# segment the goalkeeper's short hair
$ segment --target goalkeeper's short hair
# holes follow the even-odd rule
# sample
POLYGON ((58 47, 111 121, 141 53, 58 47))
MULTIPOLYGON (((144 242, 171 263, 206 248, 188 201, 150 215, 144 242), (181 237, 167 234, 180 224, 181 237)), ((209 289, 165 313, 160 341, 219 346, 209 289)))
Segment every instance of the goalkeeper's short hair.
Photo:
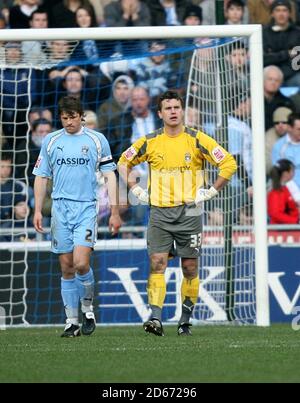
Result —
POLYGON ((184 108, 184 103, 183 99, 179 94, 177 91, 173 91, 168 90, 161 95, 158 100, 158 111, 161 111, 162 106, 162 102, 165 100, 168 100, 175 99, 180 101, 182 108, 184 108))

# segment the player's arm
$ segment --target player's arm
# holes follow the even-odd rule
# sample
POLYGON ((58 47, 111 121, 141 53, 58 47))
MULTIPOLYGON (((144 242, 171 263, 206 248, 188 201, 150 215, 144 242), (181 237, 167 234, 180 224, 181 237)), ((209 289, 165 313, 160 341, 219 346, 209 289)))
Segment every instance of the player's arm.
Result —
POLYGON ((109 203, 110 201, 111 215, 109 221, 109 227, 113 235, 117 234, 122 224, 122 222, 119 213, 118 199, 117 184, 116 176, 114 172, 115 171, 104 171, 103 174, 107 187, 108 191, 109 203))
POLYGON ((102 153, 101 154, 101 158, 99 166, 99 169, 102 173, 104 177, 108 192, 109 201, 111 210, 111 215, 109 221, 109 228, 113 235, 117 234, 122 223, 119 213, 119 208, 117 186, 117 182, 115 173, 116 165, 113 160, 109 144, 106 138, 102 134, 100 137, 102 153))
POLYGON ((122 154, 119 160, 118 165, 118 170, 120 175, 122 179, 127 185, 134 195, 140 200, 147 203, 149 200, 149 198, 147 190, 140 187, 137 183, 137 176, 133 170, 132 172, 133 167, 147 160, 147 142, 146 137, 142 137, 126 150, 122 154))
POLYGON ((34 227, 36 231, 41 233, 43 232, 42 221, 43 218, 42 213, 42 209, 43 205, 47 192, 47 187, 48 179, 52 177, 52 170, 49 155, 47 149, 49 142, 50 137, 47 135, 43 142, 42 146, 41 151, 36 162, 33 170, 33 174, 35 175, 34 189, 34 193, 35 209, 33 221, 34 227))
POLYGON ((207 135, 201 132, 199 132, 197 136, 200 145, 200 149, 203 156, 208 162, 215 166, 219 167, 219 173, 215 181, 212 186, 208 189, 198 189, 196 196, 195 203, 197 204, 201 202, 209 200, 218 195, 219 191, 223 189, 227 185, 232 175, 237 171, 237 165, 235 160, 233 156, 217 143, 214 139, 207 135))
POLYGON ((35 177, 34 188, 34 203, 35 205, 33 221, 34 227, 37 232, 43 233, 44 231, 42 224, 42 218, 43 220, 42 211, 43 204, 47 191, 47 186, 48 178, 46 177, 37 176, 35 177))

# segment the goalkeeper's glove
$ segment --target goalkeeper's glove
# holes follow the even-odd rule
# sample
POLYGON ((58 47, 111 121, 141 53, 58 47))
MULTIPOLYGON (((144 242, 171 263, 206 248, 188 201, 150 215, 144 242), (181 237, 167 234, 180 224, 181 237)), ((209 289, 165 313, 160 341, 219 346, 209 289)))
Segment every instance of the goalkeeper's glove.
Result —
POLYGON ((196 192, 195 204, 198 205, 203 202, 206 201, 207 201, 217 196, 218 192, 212 185, 210 188, 211 189, 204 189, 202 188, 198 189, 197 194, 196 192))
POLYGON ((135 196, 141 201, 145 203, 148 203, 149 201, 149 196, 147 190, 144 189, 137 185, 131 189, 131 190, 134 195, 135 196))

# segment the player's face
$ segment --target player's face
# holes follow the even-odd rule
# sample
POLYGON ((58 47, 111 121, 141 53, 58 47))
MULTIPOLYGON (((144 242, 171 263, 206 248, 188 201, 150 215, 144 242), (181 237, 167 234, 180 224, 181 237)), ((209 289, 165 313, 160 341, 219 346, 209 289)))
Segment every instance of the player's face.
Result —
POLYGON ((63 112, 60 117, 61 117, 61 121, 62 125, 67 132, 71 134, 78 133, 80 130, 82 126, 82 117, 79 113, 75 112, 71 114, 70 114, 63 112))
POLYGON ((158 112, 159 116, 163 121, 165 125, 173 128, 177 126, 182 125, 183 119, 183 110, 180 101, 175 99, 171 99, 169 100, 163 100, 162 102, 161 111, 158 112))

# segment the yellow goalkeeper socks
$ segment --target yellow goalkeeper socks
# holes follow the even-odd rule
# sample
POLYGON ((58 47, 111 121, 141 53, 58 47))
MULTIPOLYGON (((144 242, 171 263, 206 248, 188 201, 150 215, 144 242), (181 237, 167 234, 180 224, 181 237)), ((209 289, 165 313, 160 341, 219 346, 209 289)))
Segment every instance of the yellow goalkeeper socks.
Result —
POLYGON ((179 324, 184 323, 189 323, 189 321, 193 312, 194 306, 196 303, 198 298, 200 281, 198 277, 195 278, 190 280, 185 278, 183 279, 181 288, 182 306, 182 312, 180 320, 179 319, 179 324))
POLYGON ((198 298, 200 281, 198 277, 192 279, 188 279, 184 277, 182 282, 181 289, 181 295, 182 301, 183 303, 186 298, 189 298, 191 302, 195 305, 197 301, 198 298))
POLYGON ((147 289, 148 297, 148 302, 150 306, 156 306, 162 309, 164 303, 166 292, 166 285, 165 278, 164 274, 150 274, 149 278, 148 279, 147 289))

